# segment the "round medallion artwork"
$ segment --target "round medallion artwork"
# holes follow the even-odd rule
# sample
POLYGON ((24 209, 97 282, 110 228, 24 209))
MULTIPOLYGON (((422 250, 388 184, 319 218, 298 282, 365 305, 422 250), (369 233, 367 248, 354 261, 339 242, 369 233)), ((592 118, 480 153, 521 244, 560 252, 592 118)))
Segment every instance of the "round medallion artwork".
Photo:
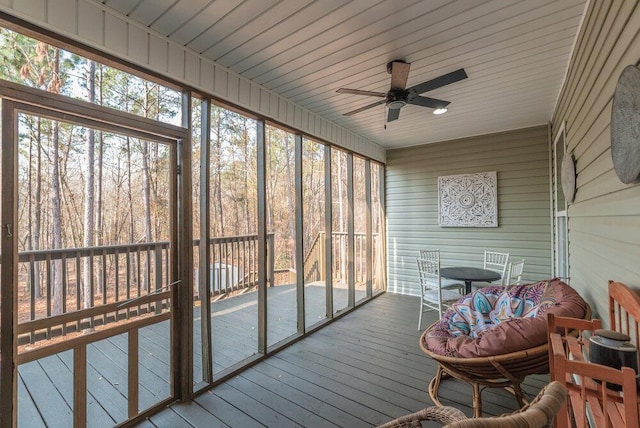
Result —
POLYGON ((574 199, 575 195, 576 187, 576 173, 575 164, 572 153, 565 153, 562 161, 561 168, 561 180, 562 188, 565 198, 568 203, 572 203, 574 199))
POLYGON ((465 192, 465 193, 458 195, 458 202, 461 207, 465 209, 469 209, 473 207, 476 203, 476 199, 474 195, 465 192))
POLYGON ((640 178, 640 69, 632 64, 624 68, 619 78, 616 87, 613 100, 611 119, 611 150, 614 169, 620 181, 626 184, 637 183, 640 178))

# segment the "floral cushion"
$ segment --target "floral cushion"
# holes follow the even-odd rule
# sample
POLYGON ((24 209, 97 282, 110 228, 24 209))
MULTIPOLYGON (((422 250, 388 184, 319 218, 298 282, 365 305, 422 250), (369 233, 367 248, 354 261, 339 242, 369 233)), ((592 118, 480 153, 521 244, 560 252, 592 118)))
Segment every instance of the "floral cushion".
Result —
POLYGON ((463 297, 443 314, 442 320, 430 327, 425 337, 425 347, 435 353, 442 355, 456 357, 477 357, 497 355, 518 351, 541 345, 547 341, 546 322, 546 313, 577 318, 583 318, 586 312, 587 303, 569 286, 559 279, 538 282, 511 287, 506 292, 503 286, 490 286, 463 297))

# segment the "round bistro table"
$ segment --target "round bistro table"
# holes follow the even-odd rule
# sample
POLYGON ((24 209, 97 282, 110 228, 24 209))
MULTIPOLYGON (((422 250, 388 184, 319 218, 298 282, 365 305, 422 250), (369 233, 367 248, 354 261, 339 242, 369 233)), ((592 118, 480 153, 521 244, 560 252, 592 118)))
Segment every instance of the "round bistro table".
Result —
POLYGON ((449 267, 441 268, 440 273, 441 277, 455 280, 464 281, 466 294, 471 293, 471 286, 472 282, 477 281, 489 282, 496 281, 502 278, 500 274, 494 271, 482 268, 470 267, 456 266, 454 267, 449 267))

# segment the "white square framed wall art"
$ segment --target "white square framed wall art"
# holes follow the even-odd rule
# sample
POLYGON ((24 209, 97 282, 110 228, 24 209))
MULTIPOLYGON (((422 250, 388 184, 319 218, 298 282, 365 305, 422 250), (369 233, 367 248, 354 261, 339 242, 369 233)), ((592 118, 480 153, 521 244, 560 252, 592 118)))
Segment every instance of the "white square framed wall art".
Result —
POLYGON ((438 177, 438 224, 442 227, 498 227, 497 190, 497 171, 489 172, 443 176, 438 177))

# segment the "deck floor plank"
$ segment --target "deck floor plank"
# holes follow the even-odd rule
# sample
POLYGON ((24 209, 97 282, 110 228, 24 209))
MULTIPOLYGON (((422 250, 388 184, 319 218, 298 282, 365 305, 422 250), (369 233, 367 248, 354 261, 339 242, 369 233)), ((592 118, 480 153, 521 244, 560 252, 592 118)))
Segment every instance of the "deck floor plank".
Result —
POLYGON ((336 408, 307 392, 299 390, 281 380, 265 375, 257 370, 250 370, 241 374, 238 379, 233 379, 234 382, 244 382, 247 388, 259 389, 260 393, 256 394, 259 400, 267 404, 279 403, 279 409, 288 417, 294 420, 302 426, 324 426, 328 427, 345 426, 357 426, 360 421, 348 413, 336 408))
MULTIPOLYGON (((382 375, 376 374, 377 368, 371 365, 362 364, 357 366, 315 353, 306 351, 299 351, 295 354, 300 358, 312 361, 319 365, 331 370, 335 371, 337 376, 341 378, 349 379, 349 383, 362 391, 370 391, 376 394, 380 398, 385 398, 399 406, 408 409, 425 405, 423 398, 425 389, 418 386, 412 386, 382 375)), ((416 383, 421 382, 417 378, 416 383)))
POLYGON ((376 420, 376 416, 384 416, 378 412, 355 401, 346 399, 346 397, 330 389, 324 388, 295 374, 288 372, 270 364, 261 364, 256 366, 256 370, 262 374, 281 381, 299 390, 307 393, 315 397, 323 402, 336 408, 341 409, 358 419, 353 426, 365 424, 367 427, 382 420, 376 420))
POLYGON ((171 408, 166 410, 154 416, 153 420, 148 420, 141 423, 137 425, 137 427, 148 426, 147 424, 150 423, 154 426, 158 428, 163 428, 167 427, 176 428, 198 428, 197 426, 189 423, 175 412, 171 408))
MULTIPOLYGON (((63 428, 73 426, 73 415, 71 407, 72 397, 65 397, 65 393, 60 391, 63 386, 54 384, 46 370, 43 369, 39 360, 19 365, 19 373, 25 385, 29 395, 32 399, 47 426, 54 428, 59 427, 63 428)), ((18 410, 23 407, 19 403, 18 410)))
POLYGON ((228 428, 230 425, 225 424, 204 408, 194 401, 175 403, 171 408, 174 412, 191 425, 196 427, 205 426, 209 428, 228 428))
MULTIPOLYGON (((118 415, 121 415, 120 421, 126 420, 126 401, 116 392, 114 395, 114 390, 90 365, 87 369, 87 416, 96 427, 112 427, 117 420, 118 415)), ((39 362, 47 372, 52 382, 63 392, 66 397, 73 397, 73 386, 69 381, 73 368, 73 360, 71 352, 65 352, 45 358, 39 362)))
POLYGON ((241 409, 264 425, 269 426, 311 426, 335 426, 304 407, 303 401, 293 402, 283 396, 283 392, 276 387, 272 390, 266 389, 269 387, 268 383, 255 383, 255 374, 248 379, 242 375, 230 380, 227 384, 216 389, 216 393, 233 403, 242 403, 241 409), (258 404, 257 409, 261 409, 265 413, 256 412, 252 405, 258 404), (245 403, 249 406, 244 407, 245 403), (238 392, 242 393, 241 397, 238 392))
MULTIPOLYGON (((243 411, 243 403, 232 403, 225 400, 224 388, 220 388, 220 391, 209 391, 197 397, 194 401, 212 413, 212 417, 214 417, 231 427, 241 427, 245 428, 264 427, 265 425, 261 423, 243 411)), ((153 423, 155 423, 155 415, 150 418, 153 423)))
MULTIPOLYGON (((89 345, 87 353, 88 363, 105 379, 113 385, 123 396, 128 397, 128 375, 127 354, 117 347, 111 341, 107 339, 89 345)), ((139 399, 139 408, 144 409, 148 408, 167 396, 158 396, 158 389, 143 380, 155 376, 146 366, 139 365, 140 378, 139 399)), ((167 379, 163 381, 167 384, 167 379)))
MULTIPOLYGON (((307 365, 297 365, 295 361, 283 359, 279 356, 274 356, 268 360, 264 366, 269 366, 291 376, 290 382, 310 391, 320 397, 331 395, 327 400, 339 400, 344 409, 373 425, 377 425, 389 419, 393 414, 402 415, 406 410, 390 403, 386 400, 378 398, 368 393, 356 389, 347 384, 339 382, 327 376, 321 376, 309 370, 307 365), (325 390, 320 392, 314 392, 320 388, 325 390)), ((262 370, 262 365, 257 365, 256 370, 262 370)))
POLYGON ((330 384, 335 385, 336 390, 352 399, 383 412, 388 415, 401 415, 407 413, 411 407, 409 407, 398 404, 396 399, 390 397, 392 391, 370 383, 353 375, 336 371, 332 367, 319 364, 315 361, 304 357, 297 353, 288 353, 276 356, 282 359, 284 363, 297 366, 308 372, 313 376, 316 377, 315 382, 325 384, 330 384))
POLYGON ((286 411, 279 411, 272 406, 264 405, 260 400, 260 396, 256 392, 255 385, 240 377, 236 377, 232 381, 219 386, 215 391, 218 396, 223 397, 228 403, 248 403, 249 405, 242 409, 247 415, 264 424, 270 426, 280 426, 285 427, 300 426, 296 422, 286 417, 286 411))
POLYGON ((46 427, 43 419, 39 412, 37 407, 29 395, 27 388, 24 383, 21 374, 19 374, 18 379, 19 413, 21 417, 21 422, 26 426, 35 428, 46 427))

